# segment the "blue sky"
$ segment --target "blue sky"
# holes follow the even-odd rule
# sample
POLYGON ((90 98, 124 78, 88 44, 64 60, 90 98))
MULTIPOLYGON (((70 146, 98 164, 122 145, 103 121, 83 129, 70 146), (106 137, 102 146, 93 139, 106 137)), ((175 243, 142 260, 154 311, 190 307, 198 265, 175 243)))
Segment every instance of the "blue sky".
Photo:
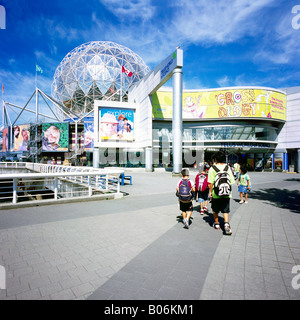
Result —
POLYGON ((184 0, 159 1, 155 0, 67 0, 63 1, 59 0, 0 0, 0 4, 6 8, 6 30, 0 30, 0 86, 3 82, 5 100, 23 107, 35 89, 35 63, 41 66, 44 72, 38 78, 38 85, 46 94, 51 94, 51 86, 55 69, 66 54, 79 45, 91 41, 111 41, 124 45, 140 55, 151 70, 179 45, 184 51, 184 59, 183 80, 185 89, 199 89, 249 85, 279 88, 300 86, 300 29, 294 27, 300 25, 300 15, 291 12, 294 6, 300 5, 300 1, 274 0, 200 0, 196 1, 184 0))

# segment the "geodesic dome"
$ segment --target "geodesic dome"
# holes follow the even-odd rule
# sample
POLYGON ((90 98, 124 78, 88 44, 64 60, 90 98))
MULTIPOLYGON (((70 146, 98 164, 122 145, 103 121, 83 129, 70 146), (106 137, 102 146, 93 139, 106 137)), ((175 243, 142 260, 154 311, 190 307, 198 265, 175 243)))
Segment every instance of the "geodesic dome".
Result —
POLYGON ((127 47, 112 42, 104 41, 95 41, 80 45, 67 54, 56 69, 52 86, 52 96, 59 102, 78 115, 82 115, 92 110, 94 99, 120 101, 126 101, 128 88, 141 79, 149 72, 149 68, 140 57, 127 47))

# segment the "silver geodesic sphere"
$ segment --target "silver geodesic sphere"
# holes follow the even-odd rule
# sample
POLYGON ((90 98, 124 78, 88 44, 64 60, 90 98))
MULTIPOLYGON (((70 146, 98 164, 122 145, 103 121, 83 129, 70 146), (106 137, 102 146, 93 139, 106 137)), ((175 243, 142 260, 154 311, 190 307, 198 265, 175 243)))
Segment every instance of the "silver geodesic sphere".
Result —
POLYGON ((67 54, 56 69, 52 86, 52 97, 78 115, 85 114, 93 109, 93 103, 95 99, 106 100, 120 101, 122 96, 122 101, 126 101, 128 88, 145 76, 150 70, 141 58, 127 47, 108 41, 95 41, 80 45, 67 54), (131 77, 122 71, 122 66, 127 70, 133 73, 131 77))

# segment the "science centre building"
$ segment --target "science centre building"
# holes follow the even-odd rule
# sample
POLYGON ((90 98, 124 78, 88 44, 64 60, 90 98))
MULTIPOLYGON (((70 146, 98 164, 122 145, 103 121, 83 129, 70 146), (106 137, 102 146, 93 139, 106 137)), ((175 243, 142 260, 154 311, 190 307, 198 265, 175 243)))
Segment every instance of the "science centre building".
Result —
MULTIPOLYGON (((52 87, 52 96, 62 107, 55 110, 61 122, 42 124, 40 131, 43 136, 41 161, 60 158, 62 162, 68 158, 72 163, 75 158, 75 164, 100 166, 144 167, 147 172, 157 167, 165 167, 177 173, 184 167, 192 167, 204 161, 210 162, 214 153, 221 149, 226 152, 228 162, 238 162, 247 164, 249 170, 265 170, 300 171, 300 111, 300 87, 281 89, 251 86, 208 89, 183 90, 182 82, 183 70, 183 52, 179 47, 151 71, 140 57, 129 49, 116 43, 98 41, 81 45, 67 54, 56 70, 52 87), (65 133, 66 149, 60 150, 63 141, 57 141, 57 149, 47 138, 47 130, 54 130, 55 126, 65 133), (172 88, 162 86, 172 77, 172 88), (290 137, 294 143, 289 145, 290 137)), ((12 142, 9 148, 15 148, 16 143, 12 142)))

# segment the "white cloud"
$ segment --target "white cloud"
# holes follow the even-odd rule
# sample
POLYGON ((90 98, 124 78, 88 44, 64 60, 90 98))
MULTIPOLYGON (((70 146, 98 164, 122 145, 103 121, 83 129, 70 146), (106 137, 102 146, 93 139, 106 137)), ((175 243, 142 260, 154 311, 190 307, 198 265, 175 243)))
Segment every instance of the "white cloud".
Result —
POLYGON ((155 7, 151 4, 151 0, 100 0, 101 3, 110 11, 117 17, 122 20, 125 19, 125 20, 142 19, 143 21, 151 19, 155 13, 155 7))
POLYGON ((276 4, 275 0, 259 0, 251 1, 241 0, 219 1, 215 0, 207 1, 201 0, 196 2, 191 0, 162 2, 159 7, 155 7, 150 0, 99 0, 123 23, 119 24, 111 24, 97 18, 96 14, 93 14, 92 19, 94 23, 94 29, 85 31, 86 38, 90 39, 92 35, 101 34, 104 39, 114 41, 124 45, 141 55, 146 63, 154 66, 169 54, 179 45, 186 48, 191 44, 201 45, 203 47, 215 45, 223 45, 237 41, 247 36, 257 35, 264 32, 264 15, 268 10, 269 6, 276 4), (131 21, 138 17, 143 20, 131 21))
POLYGON ((199 44, 205 45, 218 44, 226 44, 237 40, 245 36, 254 34, 263 27, 261 24, 261 11, 274 2, 274 0, 266 0, 248 1, 242 0, 220 1, 212 0, 210 1, 199 1, 196 3, 193 1, 185 1, 177 5, 176 13, 173 19, 173 28, 175 28, 179 37, 188 41, 199 44))
POLYGON ((299 30, 294 30, 291 24, 292 16, 290 12, 286 12, 288 13, 282 15, 280 20, 273 30, 267 30, 260 47, 259 46, 259 50, 254 57, 254 61, 259 64, 262 61, 267 63, 271 63, 276 65, 283 64, 293 63, 295 61, 299 60, 300 48, 298 44, 300 41, 300 34, 299 30))
POLYGON ((217 80, 217 82, 220 87, 225 87, 229 85, 230 81, 229 82, 229 77, 226 75, 221 78, 217 80))

